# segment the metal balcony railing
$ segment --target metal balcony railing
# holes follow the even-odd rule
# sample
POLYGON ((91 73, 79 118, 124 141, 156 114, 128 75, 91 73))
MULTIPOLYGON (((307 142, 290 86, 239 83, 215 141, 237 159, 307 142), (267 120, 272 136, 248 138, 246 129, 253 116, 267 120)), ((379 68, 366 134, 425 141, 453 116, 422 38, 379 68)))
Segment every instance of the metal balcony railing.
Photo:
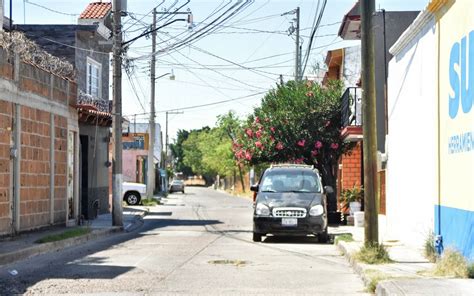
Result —
POLYGON ((342 128, 349 126, 362 126, 362 89, 358 87, 348 87, 342 96, 341 100, 342 128))
POLYGON ((89 94, 87 94, 80 90, 77 102, 78 105, 91 105, 97 108, 98 111, 110 113, 109 106, 109 101, 103 99, 97 98, 89 94))

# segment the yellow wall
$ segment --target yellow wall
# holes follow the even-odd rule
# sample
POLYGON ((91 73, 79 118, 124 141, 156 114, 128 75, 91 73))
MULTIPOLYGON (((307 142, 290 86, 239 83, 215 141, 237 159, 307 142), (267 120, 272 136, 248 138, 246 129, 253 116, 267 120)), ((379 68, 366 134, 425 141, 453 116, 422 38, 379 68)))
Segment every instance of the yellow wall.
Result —
POLYGON ((472 96, 462 95, 462 68, 464 68, 466 78, 470 72, 474 82, 474 1, 470 0, 459 0, 455 1, 448 1, 447 5, 441 11, 438 22, 439 38, 439 88, 440 152, 440 173, 441 185, 440 189, 441 203, 444 206, 474 211, 474 145, 474 105, 474 83, 470 84, 466 81, 466 88, 472 92, 472 96), (461 137, 472 140, 472 144, 458 145, 461 137), (470 102, 471 107, 462 107, 462 100, 470 102), (460 51, 465 42, 465 55, 460 51), (472 61, 472 66, 469 70, 469 57, 472 61), (457 109, 457 114, 453 117, 453 111, 457 109), (450 116, 450 100, 452 108, 450 116), (471 42, 473 49, 469 48, 471 42))

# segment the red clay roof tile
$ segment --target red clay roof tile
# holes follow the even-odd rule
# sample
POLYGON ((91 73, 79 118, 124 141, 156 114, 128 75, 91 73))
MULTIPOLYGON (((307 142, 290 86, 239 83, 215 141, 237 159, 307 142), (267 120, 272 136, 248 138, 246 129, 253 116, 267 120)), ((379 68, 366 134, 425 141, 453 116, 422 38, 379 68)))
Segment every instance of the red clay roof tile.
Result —
POLYGON ((113 5, 109 2, 91 2, 87 7, 81 14, 79 18, 82 19, 100 19, 104 18, 111 9, 113 5))

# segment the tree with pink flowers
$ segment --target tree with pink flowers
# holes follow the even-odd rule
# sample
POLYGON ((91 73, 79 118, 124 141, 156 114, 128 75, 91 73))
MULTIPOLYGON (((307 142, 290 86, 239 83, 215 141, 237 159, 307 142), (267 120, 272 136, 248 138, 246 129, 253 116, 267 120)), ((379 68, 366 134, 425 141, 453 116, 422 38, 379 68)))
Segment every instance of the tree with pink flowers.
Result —
POLYGON ((310 81, 295 82, 291 81, 278 86, 265 95, 260 106, 247 119, 233 145, 233 150, 237 160, 246 164, 275 163, 296 163, 314 165, 321 173, 325 185, 335 186, 338 160, 342 153, 348 151, 350 144, 342 142, 340 137, 341 117, 341 103, 342 87, 340 81, 331 81, 328 86, 323 87, 310 81))

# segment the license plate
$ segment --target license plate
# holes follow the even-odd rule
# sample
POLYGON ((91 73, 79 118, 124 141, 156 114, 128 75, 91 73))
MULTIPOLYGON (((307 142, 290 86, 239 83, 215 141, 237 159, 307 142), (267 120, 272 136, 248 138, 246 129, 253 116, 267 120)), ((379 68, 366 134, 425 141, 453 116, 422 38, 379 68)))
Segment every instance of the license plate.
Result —
POLYGON ((297 219, 295 218, 282 218, 282 226, 297 226, 297 219))

